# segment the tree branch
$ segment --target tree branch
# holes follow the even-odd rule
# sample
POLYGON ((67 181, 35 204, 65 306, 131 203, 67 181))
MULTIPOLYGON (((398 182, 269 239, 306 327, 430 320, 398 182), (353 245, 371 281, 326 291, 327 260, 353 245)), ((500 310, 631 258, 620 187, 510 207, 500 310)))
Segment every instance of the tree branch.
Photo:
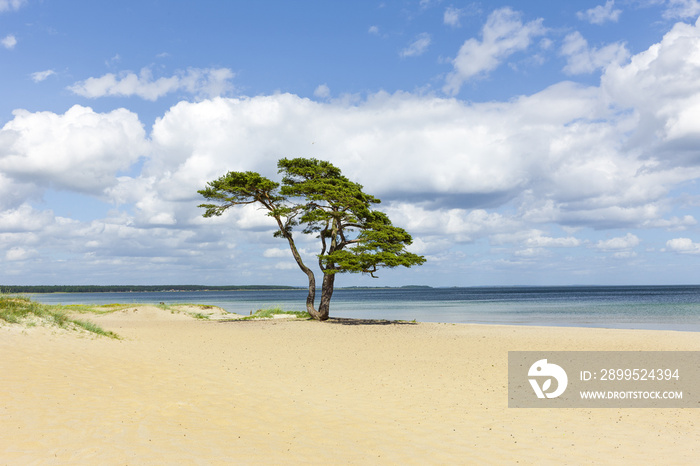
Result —
POLYGON ((325 226, 324 230, 320 231, 320 236, 322 243, 322 248, 318 261, 320 269, 323 271, 326 269, 323 264, 322 258, 325 254, 327 249, 326 236, 328 232, 328 222, 326 222, 326 226, 325 226))

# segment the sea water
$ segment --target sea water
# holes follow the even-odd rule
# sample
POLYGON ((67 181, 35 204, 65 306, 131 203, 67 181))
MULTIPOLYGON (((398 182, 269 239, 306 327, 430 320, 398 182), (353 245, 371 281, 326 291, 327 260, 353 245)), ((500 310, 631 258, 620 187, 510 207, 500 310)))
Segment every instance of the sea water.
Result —
MULTIPOLYGON (((700 331, 700 286, 612 286, 582 287, 504 287, 336 289, 331 304, 331 317, 400 320, 427 322, 560 326, 700 331)), ((98 304, 119 303, 168 304, 191 303, 219 306, 227 311, 245 315, 260 309, 278 306, 285 310, 298 311, 304 310, 307 291, 303 289, 281 290, 203 291, 189 292, 72 293, 34 294, 31 299, 48 304, 98 304)))

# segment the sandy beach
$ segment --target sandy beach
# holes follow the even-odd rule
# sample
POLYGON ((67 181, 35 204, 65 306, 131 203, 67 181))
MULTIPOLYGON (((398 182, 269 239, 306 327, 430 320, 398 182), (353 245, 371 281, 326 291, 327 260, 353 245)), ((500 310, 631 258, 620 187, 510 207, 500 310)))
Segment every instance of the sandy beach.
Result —
POLYGON ((692 464, 700 457, 700 409, 508 409, 507 384, 508 350, 700 350, 699 333, 629 330, 339 321, 321 323, 297 320, 233 321, 202 320, 144 305, 89 319, 123 337, 119 340, 57 329, 0 327, 0 465, 71 464, 131 465, 148 464, 428 464, 519 463, 524 464, 641 463, 692 464))

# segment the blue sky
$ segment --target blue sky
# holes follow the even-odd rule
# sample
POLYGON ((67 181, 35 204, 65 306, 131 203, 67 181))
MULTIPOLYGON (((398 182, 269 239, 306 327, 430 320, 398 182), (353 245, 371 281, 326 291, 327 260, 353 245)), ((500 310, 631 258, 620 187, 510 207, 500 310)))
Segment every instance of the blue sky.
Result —
MULTIPOLYGON (((438 0, 354 1, 176 1, 0 0, 0 284, 306 284, 283 242, 272 237, 270 220, 253 208, 239 208, 218 219, 202 219, 197 189, 230 170, 254 170, 275 179, 275 163, 281 157, 312 157, 329 160, 383 201, 380 208, 415 237, 413 250, 429 260, 421 268, 383 271, 378 279, 344 274, 338 286, 426 284, 436 286, 614 284, 683 284, 700 282, 700 191, 700 3, 696 0, 516 1, 481 2, 438 0)), ((319 249, 314 238, 299 238, 301 249, 311 263, 319 249)))

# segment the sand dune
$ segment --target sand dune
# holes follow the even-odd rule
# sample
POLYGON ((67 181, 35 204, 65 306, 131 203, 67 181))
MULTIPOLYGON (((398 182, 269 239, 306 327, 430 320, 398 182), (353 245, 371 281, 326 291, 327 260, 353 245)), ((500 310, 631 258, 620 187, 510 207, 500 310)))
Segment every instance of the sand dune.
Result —
POLYGON ((507 407, 507 354, 509 350, 700 350, 700 335, 694 333, 437 324, 399 324, 278 320, 225 322, 200 320, 154 307, 137 307, 91 319, 124 337, 120 340, 41 328, 19 331, 0 327, 0 464, 287 464, 368 464, 551 463, 694 463, 700 455, 700 409, 511 409, 507 407))

